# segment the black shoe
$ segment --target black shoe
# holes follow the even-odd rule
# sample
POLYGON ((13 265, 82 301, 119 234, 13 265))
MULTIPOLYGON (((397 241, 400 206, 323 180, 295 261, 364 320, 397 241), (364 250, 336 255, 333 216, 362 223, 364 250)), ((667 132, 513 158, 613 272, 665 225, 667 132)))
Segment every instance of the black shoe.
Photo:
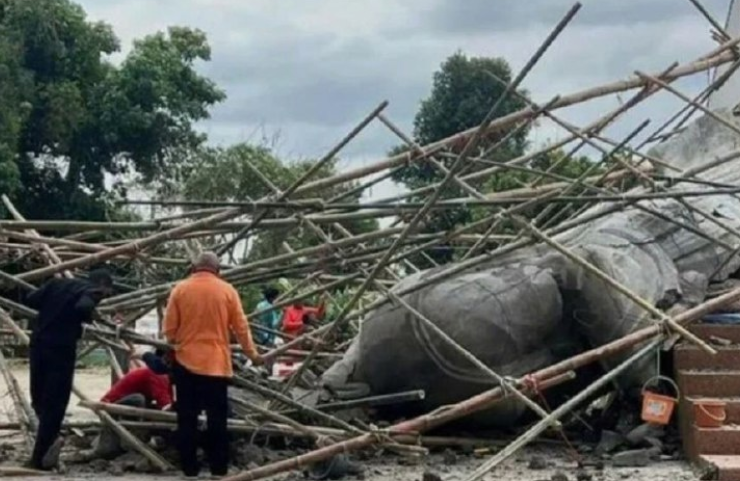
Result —
POLYGON ((47 451, 43 457, 41 461, 41 469, 48 471, 52 470, 59 465, 59 461, 60 455, 64 442, 61 437, 56 439, 52 445, 47 451))

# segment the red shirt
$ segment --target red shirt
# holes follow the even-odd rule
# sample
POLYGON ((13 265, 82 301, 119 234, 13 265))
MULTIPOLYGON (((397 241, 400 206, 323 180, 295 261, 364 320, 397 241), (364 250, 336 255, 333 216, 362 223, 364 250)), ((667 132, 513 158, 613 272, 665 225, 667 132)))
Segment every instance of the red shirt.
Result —
POLYGON ((324 316, 325 306, 322 302, 318 308, 304 306, 300 307, 293 305, 285 309, 282 323, 283 331, 287 334, 296 334, 304 327, 304 316, 311 314, 320 319, 324 316))
POLYGON ((103 397, 101 401, 107 403, 114 403, 132 394, 142 394, 149 400, 153 400, 156 406, 161 409, 172 403, 172 392, 168 375, 158 375, 148 368, 145 367, 132 370, 115 383, 108 392, 103 397))

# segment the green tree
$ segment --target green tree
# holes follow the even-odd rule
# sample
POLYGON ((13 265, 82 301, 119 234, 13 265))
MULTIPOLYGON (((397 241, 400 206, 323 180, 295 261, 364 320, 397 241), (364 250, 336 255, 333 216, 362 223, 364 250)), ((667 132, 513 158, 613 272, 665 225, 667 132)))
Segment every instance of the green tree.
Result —
MULTIPOLYGON (((503 58, 469 57, 459 52, 444 61, 439 71, 434 74, 431 95, 422 102, 414 120, 414 141, 420 145, 432 143, 479 125, 505 91, 505 84, 511 81, 511 69, 503 58)), ((484 137, 465 168, 465 174, 491 167, 484 160, 503 162, 525 155, 528 145, 529 126, 499 131, 484 137)), ((431 211, 423 227, 424 232, 448 231, 491 214, 489 208, 460 207, 453 209, 442 209, 431 211)), ((586 156, 559 161, 565 155, 561 150, 535 157, 526 166, 570 178, 579 177, 592 163, 586 156)), ((445 174, 431 162, 420 161, 401 168, 394 176, 394 180, 413 190, 441 181, 445 174)), ((504 170, 469 183, 483 193, 497 192, 523 187, 539 177, 530 173, 504 170)), ((498 108, 495 117, 501 117, 526 107, 526 91, 520 91, 519 95, 509 94, 498 108)), ((428 255, 438 263, 450 262, 457 257, 453 245, 441 245, 427 251, 428 255)), ((465 144, 460 143, 435 156, 448 169, 465 144)), ((451 182, 441 198, 466 197, 469 193, 451 182)), ((410 201, 425 201, 426 194, 408 197, 410 201)), ((413 261, 422 266, 429 264, 420 256, 413 261)), ((398 146, 391 153, 407 151, 407 146, 398 146)), ((533 209, 532 215, 539 213, 542 209, 533 209)))
MULTIPOLYGON (((191 200, 230 201, 246 201, 257 200, 274 193, 255 169, 281 191, 290 186, 311 168, 314 162, 309 160, 287 163, 280 160, 268 148, 246 144, 238 144, 227 148, 202 148, 192 156, 189 166, 183 171, 179 191, 170 188, 169 195, 191 200)), ((322 244, 323 240, 307 227, 291 227, 283 229, 272 229, 261 232, 251 246, 248 255, 249 260, 263 259, 285 252, 282 246, 283 240, 296 249, 322 244)), ((365 219, 343 222, 342 226, 354 235, 378 229, 377 221, 365 219)), ((313 198, 319 197, 325 200, 349 191, 351 186, 343 185, 316 193, 291 195, 290 199, 313 198)), ((336 162, 330 162, 313 175, 313 179, 336 175, 336 162)), ((341 201, 345 203, 359 203, 360 194, 352 193, 341 201)), ((323 229, 336 238, 337 232, 323 229)))
MULTIPOLYGON (((422 101, 420 108, 414 119, 414 140, 421 145, 432 143, 473 127, 479 125, 495 102, 501 97, 505 90, 504 84, 495 80, 491 74, 506 82, 511 81, 511 71, 507 62, 502 58, 468 57, 459 52, 448 58, 441 66, 440 70, 434 73, 432 90, 430 96, 422 101)), ((500 132, 490 135, 481 142, 479 153, 485 151, 494 144, 507 136, 507 141, 490 154, 493 160, 506 159, 523 154, 529 129, 524 128, 508 136, 509 132, 500 132)), ((427 162, 418 162, 400 170, 393 179, 402 183, 412 190, 443 179, 443 175, 437 168, 427 162)), ((526 107, 525 102, 516 95, 508 95, 495 114, 497 118, 526 107)), ((443 158, 442 163, 448 166, 453 161, 443 158)), ((459 151, 462 145, 452 147, 452 151, 459 151)), ((405 146, 396 148, 396 152, 406 150, 405 146)))
POLYGON ((180 161, 173 153, 200 145, 205 137, 193 131, 193 123, 208 117, 208 108, 224 98, 224 94, 209 80, 196 73, 195 62, 210 60, 210 50, 204 34, 196 30, 174 27, 138 41, 119 67, 109 62, 105 58, 119 49, 119 42, 109 25, 88 21, 82 8, 68 0, 1 0, 0 10, 0 184, 27 216, 34 218, 71 218, 104 219, 112 204, 108 201, 127 194, 119 182, 111 192, 106 187, 106 178, 137 173, 145 182, 168 175, 180 161))
MULTIPOLYGON (((442 64, 440 70, 434 73, 431 95, 423 100, 414 120, 413 138, 417 144, 424 145, 440 140, 480 124, 490 109, 505 91, 505 84, 492 78, 492 74, 504 82, 511 82, 511 69, 504 58, 469 57, 459 52, 446 59, 442 64)), ((506 160, 523 154, 527 143, 528 128, 522 128, 513 133, 505 131, 492 134, 483 139, 474 156, 484 155, 491 160, 506 160), (498 143, 497 149, 490 148, 498 143)), ((428 162, 416 162, 398 170, 392 178, 412 190, 443 180, 444 174, 438 167, 428 162)), ((431 232, 449 230, 472 220, 471 209, 467 208, 435 210, 426 221, 424 231, 431 232)), ((525 107, 525 102, 515 94, 505 97, 495 116, 500 117, 525 107)), ((448 262, 454 258, 452 248, 443 245, 428 252, 437 262, 448 262)), ((444 194, 444 198, 468 195, 452 184, 444 194)), ((442 156, 437 158, 446 168, 454 162, 451 156, 442 156)), ((463 145, 454 145, 449 150, 453 153, 459 152, 463 145)), ((398 153, 406 150, 407 146, 398 146, 391 153, 398 153)), ((478 164, 466 172, 488 167, 484 164, 478 164)), ((422 201, 424 197, 411 197, 411 201, 422 201)))

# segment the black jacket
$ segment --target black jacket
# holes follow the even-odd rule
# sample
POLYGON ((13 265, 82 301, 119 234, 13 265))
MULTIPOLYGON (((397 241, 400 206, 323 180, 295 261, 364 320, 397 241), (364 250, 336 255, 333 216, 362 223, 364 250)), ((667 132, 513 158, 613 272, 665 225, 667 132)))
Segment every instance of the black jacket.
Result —
POLYGON ((76 279, 60 279, 56 278, 49 281, 40 288, 28 295, 25 300, 25 304, 39 312, 38 316, 32 328, 31 342, 49 345, 75 345, 82 335, 82 324, 91 322, 93 313, 97 304, 96 287, 87 281, 76 279))

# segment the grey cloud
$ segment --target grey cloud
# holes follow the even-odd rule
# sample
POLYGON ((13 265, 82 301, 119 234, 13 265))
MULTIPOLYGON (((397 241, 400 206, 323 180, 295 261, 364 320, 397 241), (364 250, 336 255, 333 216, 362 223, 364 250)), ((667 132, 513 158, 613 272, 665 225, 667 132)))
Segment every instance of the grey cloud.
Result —
MULTIPOLYGON (((280 153, 311 157, 323 154, 381 100, 390 100, 389 115, 409 133, 420 99, 429 94, 432 74, 446 57, 458 49, 472 55, 498 55, 506 57, 517 71, 571 4, 571 0, 408 0, 401 9, 389 0, 376 0, 367 19, 372 28, 356 31, 330 16, 346 3, 324 0, 310 9, 279 0, 246 2, 239 0, 103 0, 81 0, 86 9, 112 24, 124 41, 172 24, 188 25, 206 30, 213 49, 212 61, 198 67, 227 91, 228 100, 214 109, 212 119, 200 126, 218 143, 253 140, 263 125, 268 133, 280 130, 283 141, 280 153), (393 6, 393 16, 384 12, 393 6)), ((660 70, 675 60, 688 60, 711 47, 707 24, 686 0, 585 0, 580 14, 524 83, 539 101, 631 75, 633 69, 660 70)), ((380 126, 372 126, 348 147, 341 157, 356 162, 381 156, 398 141, 380 126)), ((568 118, 582 125, 598 116, 600 108, 587 107, 568 110, 568 118)), ((701 0, 723 22, 728 0, 701 0)), ((669 103, 661 100, 642 114, 660 117, 669 103)), ((622 123, 616 126, 615 135, 623 133, 622 123)))
MULTIPOLYGON (((571 0, 438 0, 434 7, 420 11, 417 20, 417 26, 429 30, 451 34, 466 35, 483 32, 491 33, 500 32, 510 32, 543 25, 554 26, 557 22, 575 2, 571 0)), ((666 22, 678 17, 697 14, 694 8, 688 1, 676 0, 589 0, 583 2, 583 6, 572 25, 581 26, 608 25, 608 26, 666 22)), ((728 0, 704 0, 703 4, 723 23, 728 4, 728 0)))

